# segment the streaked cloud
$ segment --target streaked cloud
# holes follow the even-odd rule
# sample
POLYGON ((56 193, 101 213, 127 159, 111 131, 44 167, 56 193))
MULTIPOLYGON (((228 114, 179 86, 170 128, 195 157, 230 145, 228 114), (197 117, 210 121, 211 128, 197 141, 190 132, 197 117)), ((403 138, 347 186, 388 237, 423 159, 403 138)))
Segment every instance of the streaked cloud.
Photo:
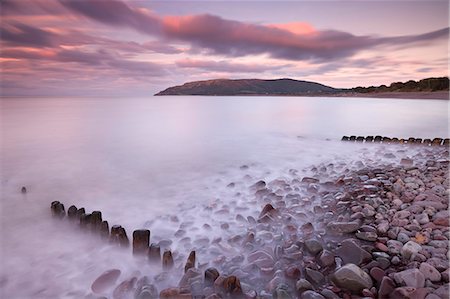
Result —
MULTIPOLYGON (((30 89, 67 90, 72 88, 64 81, 82 82, 87 87, 105 92, 107 87, 125 90, 123 86, 135 86, 137 90, 147 90, 147 85, 162 84, 158 89, 187 81, 214 76, 241 77, 245 76, 271 78, 292 77, 299 79, 309 78, 319 81, 352 73, 365 73, 376 72, 379 79, 385 71, 392 77, 398 68, 398 76, 413 72, 416 77, 432 71, 439 75, 446 75, 448 56, 447 49, 449 28, 437 28, 433 31, 392 36, 385 32, 361 35, 333 28, 326 30, 303 20, 289 21, 282 23, 270 19, 259 22, 250 22, 238 17, 224 17, 210 12, 181 15, 151 11, 152 2, 109 0, 47 0, 19 1, 5 0, 1 2, 0 44, 2 48, 0 55, 2 71, 2 92, 13 94, 23 92, 25 86, 30 89)), ((334 82, 321 82, 335 86, 334 82)), ((238 6, 236 2, 232 4, 219 4, 238 6)), ((255 5, 255 15, 259 11, 255 5)), ((186 0, 183 5, 190 5, 186 0)), ((342 77, 339 82, 346 82, 342 77)))
POLYGON ((263 72, 276 70, 291 66, 287 64, 279 65, 249 64, 251 63, 234 63, 221 60, 217 61, 211 60, 181 59, 183 60, 177 60, 176 63, 177 67, 186 68, 199 69, 209 71, 219 72, 236 73, 259 73, 263 72))

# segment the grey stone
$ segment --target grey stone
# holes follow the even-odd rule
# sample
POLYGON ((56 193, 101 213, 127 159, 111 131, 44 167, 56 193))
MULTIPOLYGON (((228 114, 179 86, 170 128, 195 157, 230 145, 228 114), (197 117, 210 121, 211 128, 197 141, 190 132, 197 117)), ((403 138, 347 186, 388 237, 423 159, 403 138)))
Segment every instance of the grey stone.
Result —
POLYGON ((320 285, 325 279, 324 275, 320 272, 309 268, 306 268, 305 271, 305 276, 307 280, 313 284, 318 285, 320 285))
POLYGON ((396 286, 394 281, 390 278, 387 276, 386 276, 382 278, 379 290, 378 291, 379 298, 388 298, 394 290, 396 286))
POLYGON ((368 288, 370 289, 373 285, 372 280, 369 275, 356 265, 354 264, 347 264, 342 267, 336 271, 332 277, 332 280, 338 287, 350 290, 351 291, 357 293, 361 292, 363 289, 368 288))
POLYGON ((449 285, 448 283, 443 285, 434 291, 434 294, 438 296, 442 299, 448 299, 450 294, 449 293, 449 285))
POLYGON ((354 221, 350 222, 341 222, 333 221, 328 224, 327 227, 330 231, 337 233, 351 233, 356 231, 360 228, 361 224, 360 226, 359 222, 354 221))
POLYGON ((425 278, 423 274, 417 269, 408 269, 394 274, 394 278, 397 283, 401 285, 408 286, 408 287, 421 288, 425 286, 425 278))
POLYGON ((437 282, 441 280, 441 274, 436 268, 429 264, 425 262, 422 262, 418 270, 424 275, 425 279, 428 279, 433 282, 437 282))
POLYGON ((309 290, 313 290, 313 287, 309 281, 305 279, 299 279, 296 283, 296 289, 300 294, 305 291, 309 290))
POLYGON ((300 297, 302 299, 325 299, 325 297, 320 294, 316 292, 311 290, 306 290, 308 291, 303 292, 300 297))
POLYGON ((354 234, 359 239, 360 239, 368 241, 372 241, 372 242, 376 241, 378 236, 377 235, 375 232, 358 232, 354 234))
POLYGON ((323 248, 320 242, 314 239, 308 239, 310 240, 306 240, 304 245, 309 252, 314 255, 318 254, 319 252, 323 250, 323 248))
POLYGON ((400 232, 397 236, 397 240, 403 243, 404 244, 410 240, 410 237, 406 234, 402 232, 400 232))
POLYGON ((419 252, 422 248, 420 245, 413 241, 409 241, 402 247, 401 252, 402 257, 408 260, 412 258, 411 257, 419 252))
POLYGON ((343 241, 341 246, 336 250, 336 255, 338 255, 342 259, 344 263, 350 263, 354 264, 359 265, 364 262, 369 261, 372 257, 372 255, 368 252, 363 249, 352 239, 347 239, 343 241))

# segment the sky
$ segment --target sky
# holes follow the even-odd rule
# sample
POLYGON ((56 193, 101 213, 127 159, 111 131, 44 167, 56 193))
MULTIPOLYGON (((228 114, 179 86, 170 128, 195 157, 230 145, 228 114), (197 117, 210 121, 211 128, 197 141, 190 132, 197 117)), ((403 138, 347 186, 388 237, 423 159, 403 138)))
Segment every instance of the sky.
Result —
POLYGON ((338 0, 328 1, 185 1, 67 0, 2 0, 0 4, 1 13, 0 30, 1 96, 149 96, 168 87, 191 81, 225 78, 233 79, 254 78, 268 79, 285 78, 312 81, 340 88, 389 84, 397 81, 418 80, 429 77, 448 76, 449 4, 447 0, 404 1, 367 1, 363 0, 345 1, 338 0))

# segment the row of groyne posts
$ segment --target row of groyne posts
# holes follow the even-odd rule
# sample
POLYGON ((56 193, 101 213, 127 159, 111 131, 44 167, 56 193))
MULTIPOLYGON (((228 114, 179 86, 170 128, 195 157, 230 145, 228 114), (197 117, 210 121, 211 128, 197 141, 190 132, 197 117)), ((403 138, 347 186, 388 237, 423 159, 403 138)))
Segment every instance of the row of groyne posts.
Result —
MULTIPOLYGON (((108 221, 102 219, 102 214, 99 210, 87 214, 84 208, 78 208, 74 205, 69 207, 66 214, 64 204, 58 201, 51 202, 51 211, 54 218, 67 218, 70 222, 79 223, 79 226, 82 230, 90 232, 104 240, 116 245, 122 248, 126 248, 130 247, 130 242, 126 232, 125 228, 120 225, 114 225, 109 229, 108 221)), ((161 262, 161 249, 159 245, 154 243, 150 244, 150 230, 146 229, 133 230, 132 249, 133 255, 140 256, 147 256, 151 262, 161 262)), ((171 250, 165 250, 162 256, 162 265, 163 269, 168 270, 174 266, 174 262, 171 250)), ((195 265, 195 251, 191 251, 185 269, 187 270, 195 265)))
MULTIPOLYGON (((112 244, 114 244, 121 248, 130 248, 130 242, 125 229, 120 225, 114 225, 109 229, 108 221, 102 219, 102 214, 99 210, 87 214, 84 208, 78 208, 74 205, 69 207, 66 215, 64 204, 58 201, 51 202, 51 214, 57 219, 67 219, 74 224, 78 223, 80 228, 84 231, 89 232, 112 244)), ((133 230, 132 238, 132 251, 134 256, 142 257, 154 264, 162 263, 162 269, 167 272, 174 267, 174 259, 170 250, 165 249, 161 258, 161 246, 155 243, 150 243, 150 230, 146 229, 133 230)), ((239 278, 233 275, 229 276, 224 276, 219 288, 221 292, 235 298, 240 298, 243 294, 239 278)), ((211 267, 206 269, 204 273, 204 281, 205 285, 215 285, 220 275, 216 268, 211 267)), ((196 251, 191 251, 187 259, 184 269, 185 274, 190 270, 195 271, 196 263, 196 251)), ((170 288, 160 292, 160 298, 172 298, 170 288)))
POLYGON ((393 138, 381 136, 368 136, 367 137, 361 136, 343 136, 341 141, 354 142, 374 143, 395 144, 412 144, 416 145, 435 146, 449 146, 450 142, 449 138, 439 138, 429 139, 415 138, 411 137, 407 139, 401 138, 393 138))

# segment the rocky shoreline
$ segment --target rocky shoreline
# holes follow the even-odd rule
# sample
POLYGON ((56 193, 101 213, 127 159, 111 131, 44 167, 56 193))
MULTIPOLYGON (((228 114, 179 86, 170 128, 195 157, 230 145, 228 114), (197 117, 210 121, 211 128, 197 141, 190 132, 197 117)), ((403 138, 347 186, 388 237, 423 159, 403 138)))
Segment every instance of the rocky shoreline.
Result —
MULTIPOLYGON (((359 160, 352 163, 325 163, 311 167, 311 176, 301 176, 294 170, 290 171, 291 179, 276 179, 269 182, 262 180, 246 184, 248 207, 235 207, 234 211, 247 209, 252 206, 261 207, 259 215, 245 217, 239 213, 234 216, 238 233, 226 234, 235 224, 222 223, 224 237, 212 239, 207 236, 194 240, 189 239, 189 224, 172 217, 172 224, 180 226, 173 237, 190 255, 169 248, 175 245, 169 240, 160 240, 150 244, 150 233, 141 230, 136 235, 148 243, 136 242, 139 251, 149 253, 136 257, 142 265, 142 270, 129 277, 121 277, 120 269, 110 269, 95 280, 91 287, 92 293, 85 298, 269 298, 331 299, 336 298, 420 298, 433 299, 449 297, 449 209, 448 147, 429 147, 409 145, 390 145, 388 151, 383 145, 369 145, 372 156, 363 162, 359 160), (155 275, 146 275, 144 268, 156 269, 155 275), (155 258, 156 247, 165 253, 155 258), (207 253, 216 257, 212 260, 204 260, 207 253)), ((204 207, 209 214, 231 213, 232 204, 218 204, 204 207)), ((234 190, 240 182, 228 182, 228 188, 234 190)), ((204 223, 203 228, 208 229, 209 223, 204 223)))

